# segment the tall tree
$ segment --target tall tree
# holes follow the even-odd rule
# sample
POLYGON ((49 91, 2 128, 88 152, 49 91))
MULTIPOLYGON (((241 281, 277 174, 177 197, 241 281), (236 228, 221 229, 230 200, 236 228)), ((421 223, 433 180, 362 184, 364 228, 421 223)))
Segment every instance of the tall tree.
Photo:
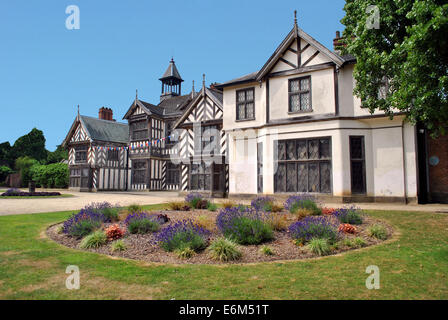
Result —
POLYGON ((12 148, 9 142, 5 142, 0 144, 0 166, 4 166, 13 167, 14 163, 14 159, 13 159, 11 154, 12 148))
POLYGON ((16 159, 20 157, 29 157, 40 161, 42 160, 46 160, 48 151, 45 148, 45 138, 42 131, 35 128, 33 128, 29 133, 17 139, 14 143, 12 153, 13 159, 16 159))
POLYGON ((360 0, 347 0, 344 9, 346 14, 342 21, 346 28, 344 32, 346 46, 345 52, 354 55, 357 60, 354 73, 356 83, 354 92, 362 101, 362 105, 372 112, 378 109, 391 116, 398 111, 406 114, 408 120, 413 124, 421 122, 432 132, 433 136, 446 133, 448 121, 448 0, 378 0, 373 2, 376 6, 369 6, 370 1, 360 0))

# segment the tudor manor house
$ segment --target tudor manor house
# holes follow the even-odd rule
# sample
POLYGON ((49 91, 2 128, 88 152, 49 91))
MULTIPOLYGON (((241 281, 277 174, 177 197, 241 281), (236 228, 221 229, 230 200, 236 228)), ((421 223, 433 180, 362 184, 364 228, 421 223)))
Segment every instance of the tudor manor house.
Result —
POLYGON ((284 196, 300 193, 308 193, 324 199, 345 202, 398 202, 405 203, 448 202, 448 137, 430 139, 426 128, 406 123, 404 114, 396 113, 392 120, 379 110, 372 114, 362 107, 360 99, 353 95, 354 82, 353 71, 357 60, 351 55, 342 56, 337 49, 341 39, 338 31, 334 40, 335 50, 328 49, 299 27, 295 18, 293 27, 263 66, 257 71, 226 82, 207 86, 204 79, 200 91, 182 92, 183 80, 173 58, 161 78, 161 93, 159 101, 145 102, 135 96, 122 122, 114 121, 112 109, 101 107, 98 117, 77 115, 63 143, 69 152, 70 189, 85 191, 128 191, 133 190, 186 192, 195 191, 216 197, 251 197, 261 194, 284 196))

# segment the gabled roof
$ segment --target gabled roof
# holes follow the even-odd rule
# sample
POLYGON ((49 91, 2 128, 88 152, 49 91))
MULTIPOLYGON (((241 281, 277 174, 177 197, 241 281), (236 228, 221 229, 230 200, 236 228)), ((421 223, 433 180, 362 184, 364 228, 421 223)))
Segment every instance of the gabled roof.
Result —
POLYGON ((344 62, 342 57, 328 49, 323 45, 300 28, 295 25, 293 28, 282 42, 275 51, 258 73, 256 77, 257 81, 261 80, 266 74, 268 74, 282 56, 285 51, 293 41, 295 41, 297 37, 304 40, 321 53, 328 57, 334 63, 339 66, 343 66, 344 62))
POLYGON ((170 62, 168 67, 163 75, 159 80, 170 79, 176 79, 181 81, 179 82, 183 82, 184 81, 181 77, 173 59, 173 57, 170 62))
POLYGON ((147 102, 137 99, 135 99, 133 103, 130 106, 128 110, 124 116, 123 119, 128 119, 129 117, 136 108, 139 107, 147 114, 149 115, 154 113, 157 114, 163 113, 163 111, 158 111, 156 106, 147 102))
POLYGON ((196 107, 200 100, 206 96, 210 98, 222 112, 223 108, 222 104, 223 102, 223 96, 221 91, 215 89, 209 88, 208 88, 204 86, 201 90, 187 106, 185 111, 182 115, 175 123, 173 127, 173 129, 177 128, 180 124, 184 122, 185 120, 190 114, 195 107, 196 107))
POLYGON ((181 109, 191 101, 191 92, 190 94, 179 96, 175 96, 170 98, 166 98, 161 101, 158 105, 157 108, 161 108, 161 109, 165 110, 165 115, 168 115, 177 113, 182 112, 181 109))
POLYGON ((69 143, 71 137, 77 128, 78 124, 81 124, 84 130, 91 141, 99 141, 119 143, 127 144, 129 140, 129 129, 128 124, 122 123, 85 116, 79 115, 74 121, 69 132, 64 140, 62 145, 65 146, 69 143))
POLYGON ((317 50, 338 66, 355 61, 354 57, 349 55, 342 57, 336 53, 331 51, 300 28, 295 25, 270 57, 259 71, 250 73, 246 75, 217 85, 216 87, 221 88, 229 86, 252 82, 261 80, 271 71, 283 54, 297 37, 302 39, 308 43, 317 50))

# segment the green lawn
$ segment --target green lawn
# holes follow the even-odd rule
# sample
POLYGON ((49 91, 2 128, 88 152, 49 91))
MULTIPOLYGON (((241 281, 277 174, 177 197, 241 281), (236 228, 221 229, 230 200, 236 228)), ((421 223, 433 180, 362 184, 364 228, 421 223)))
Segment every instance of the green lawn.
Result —
POLYGON ((60 246, 45 237, 44 232, 47 226, 65 219, 71 213, 61 212, 27 215, 0 216, 0 298, 5 299, 182 299, 448 299, 448 215, 424 213, 371 211, 371 215, 387 221, 396 228, 400 235, 384 244, 324 258, 300 261, 239 265, 218 266, 208 265, 161 265, 118 259, 92 253, 78 251, 60 246), (81 276, 81 290, 69 290, 65 288, 65 270, 68 265, 79 265, 81 276), (368 291, 365 286, 366 275, 365 270, 368 265, 377 265, 381 273, 381 289, 368 291))

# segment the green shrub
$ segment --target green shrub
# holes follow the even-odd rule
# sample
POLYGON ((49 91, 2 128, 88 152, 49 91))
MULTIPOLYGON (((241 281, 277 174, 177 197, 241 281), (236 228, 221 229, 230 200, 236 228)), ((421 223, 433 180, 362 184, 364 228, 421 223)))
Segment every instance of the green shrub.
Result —
POLYGON ((79 221, 73 225, 69 233, 72 237, 80 238, 88 235, 97 229, 101 227, 101 222, 97 221, 87 220, 81 220, 79 221))
POLYGON ((351 239, 347 238, 342 241, 342 244, 346 246, 355 248, 359 248, 363 247, 367 245, 367 243, 364 239, 360 237, 356 237, 351 239))
POLYGON ((265 255, 272 256, 270 255, 274 255, 274 253, 270 247, 265 245, 266 246, 263 246, 260 250, 261 253, 265 255))
POLYGON ((69 174, 68 165, 64 163, 54 163, 47 165, 41 165, 37 164, 33 165, 30 169, 30 174, 33 181, 39 186, 51 188, 64 188, 68 187, 69 178, 69 174))
POLYGON ((13 172, 14 171, 10 168, 6 166, 0 166, 0 183, 4 182, 9 174, 13 172))
POLYGON ((387 231, 385 227, 379 224, 376 224, 368 228, 368 230, 367 230, 370 237, 374 237, 378 239, 383 240, 387 239, 388 236, 387 231))
POLYGON ((195 251, 199 251, 205 249, 206 245, 206 241, 201 236, 194 233, 190 231, 185 231, 183 232, 179 232, 175 234, 169 242, 164 243, 163 242, 161 246, 167 251, 172 252, 170 251, 181 250, 187 248, 189 248, 195 251))
POLYGON ((331 251, 331 247, 327 239, 323 238, 314 238, 309 241, 309 242, 307 246, 308 250, 312 252, 321 256, 328 255, 331 251))
POLYGON ((215 260, 222 261, 229 261, 236 260, 241 258, 242 254, 238 249, 238 247, 236 243, 228 239, 224 238, 218 238, 211 243, 208 249, 211 258, 215 260))
POLYGON ((36 160, 27 156, 16 159, 15 163, 15 166, 16 170, 20 172, 22 186, 27 187, 30 180, 31 182, 32 178, 32 174, 31 169, 34 165, 39 165, 39 162, 36 160))
POLYGON ((127 208, 128 212, 131 213, 139 213, 144 212, 144 210, 143 206, 142 206, 138 204, 130 204, 127 208))
POLYGON ((336 210, 333 214, 338 218, 341 223, 346 223, 356 225, 362 224, 363 221, 360 210, 354 207, 350 208, 344 208, 336 210))
POLYGON ((230 232, 230 233, 226 235, 233 239, 240 244, 247 244, 251 245, 253 244, 257 244, 273 239, 274 236, 272 228, 266 223, 260 220, 251 219, 246 217, 242 217, 235 221, 235 226, 236 228, 234 232, 230 232))
POLYGON ((207 210, 208 209, 210 211, 216 211, 218 208, 217 204, 210 202, 208 202, 207 210))
POLYGON ((185 247, 183 248, 177 249, 173 252, 177 255, 178 258, 183 259, 188 259, 195 255, 196 253, 194 250, 189 247, 185 247))
POLYGON ((102 208, 101 212, 105 217, 107 220, 108 221, 114 222, 119 221, 119 208, 113 207, 107 207, 103 209, 102 208))
POLYGON ((128 225, 127 224, 129 233, 134 234, 145 234, 151 232, 155 232, 159 230, 160 229, 160 225, 157 220, 147 219, 130 219, 128 225))
POLYGON ((86 249, 93 248, 97 248, 107 243, 107 237, 105 233, 101 231, 97 231, 83 238, 80 244, 80 247, 86 249))
POLYGON ((286 201, 284 206, 286 210, 293 214, 297 214, 300 210, 310 212, 310 215, 320 215, 322 214, 322 210, 318 207, 316 203, 312 197, 304 195, 293 195, 295 196, 290 196, 286 201))
POLYGON ((124 251, 128 248, 127 247, 123 240, 116 240, 118 241, 114 241, 111 246, 111 250, 114 252, 117 251, 124 251))

